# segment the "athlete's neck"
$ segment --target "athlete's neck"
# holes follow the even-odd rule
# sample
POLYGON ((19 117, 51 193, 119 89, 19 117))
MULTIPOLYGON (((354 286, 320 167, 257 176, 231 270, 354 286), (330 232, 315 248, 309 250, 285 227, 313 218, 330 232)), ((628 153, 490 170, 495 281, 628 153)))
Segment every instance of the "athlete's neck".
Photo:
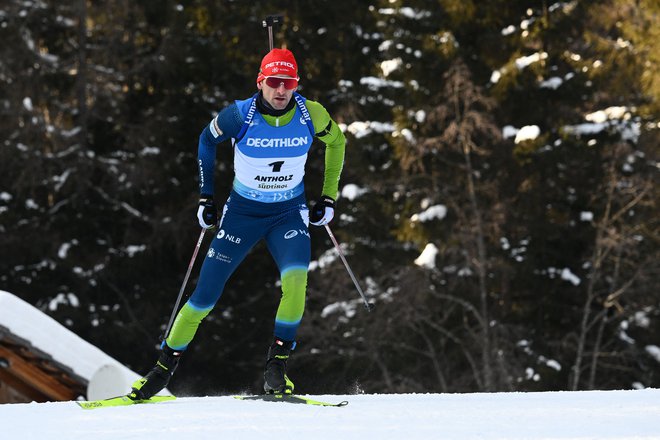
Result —
POLYGON ((264 98, 262 92, 259 92, 257 99, 257 110, 262 114, 278 117, 284 115, 294 107, 295 103, 293 97, 284 109, 278 110, 272 107, 264 98))

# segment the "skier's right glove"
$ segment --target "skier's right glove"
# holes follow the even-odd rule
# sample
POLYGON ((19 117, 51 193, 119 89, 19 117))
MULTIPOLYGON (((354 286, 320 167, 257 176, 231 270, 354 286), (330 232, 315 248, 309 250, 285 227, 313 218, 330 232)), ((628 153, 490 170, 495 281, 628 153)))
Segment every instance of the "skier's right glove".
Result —
POLYGON ((209 195, 202 195, 199 201, 197 216, 199 223, 202 228, 207 229, 212 228, 217 226, 218 218, 217 208, 213 200, 213 197, 209 195))

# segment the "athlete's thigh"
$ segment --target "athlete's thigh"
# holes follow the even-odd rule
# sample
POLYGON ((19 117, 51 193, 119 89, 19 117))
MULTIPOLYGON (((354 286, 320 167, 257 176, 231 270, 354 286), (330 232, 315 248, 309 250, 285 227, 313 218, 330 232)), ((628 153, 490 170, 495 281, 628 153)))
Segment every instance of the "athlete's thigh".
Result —
POLYGON ((311 256, 311 242, 308 227, 308 210, 304 208, 294 209, 283 215, 276 224, 269 229, 266 235, 266 241, 269 249, 280 271, 280 272, 292 267, 308 267, 311 256))
POLYGON ((208 250, 200 272, 200 277, 195 291, 191 297, 193 304, 199 307, 207 307, 213 305, 219 298, 226 282, 254 245, 263 237, 264 229, 260 219, 232 212, 230 201, 225 206, 219 229, 214 231, 214 238, 208 250))

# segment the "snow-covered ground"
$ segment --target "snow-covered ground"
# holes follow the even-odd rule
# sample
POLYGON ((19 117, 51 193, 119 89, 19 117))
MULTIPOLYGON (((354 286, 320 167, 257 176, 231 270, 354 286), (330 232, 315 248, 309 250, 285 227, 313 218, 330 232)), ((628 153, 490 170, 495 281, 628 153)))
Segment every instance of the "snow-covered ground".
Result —
POLYGON ((0 405, 0 438, 8 440, 45 439, 49 440, 186 439, 202 440, 241 439, 267 439, 344 440, 348 439, 371 440, 410 440, 415 439, 474 440, 621 439, 660 439, 660 390, 557 392, 534 393, 365 395, 343 396, 318 396, 327 401, 349 400, 349 406, 338 408, 236 400, 230 397, 181 398, 174 401, 156 404, 89 410, 83 410, 73 402, 14 404, 0 405))

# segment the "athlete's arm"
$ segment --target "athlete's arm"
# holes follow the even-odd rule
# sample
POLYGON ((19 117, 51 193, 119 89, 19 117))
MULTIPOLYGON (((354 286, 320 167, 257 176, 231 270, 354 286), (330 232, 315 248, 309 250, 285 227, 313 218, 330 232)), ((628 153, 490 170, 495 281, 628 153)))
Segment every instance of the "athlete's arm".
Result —
POLYGON ((319 103, 308 99, 305 104, 310 114, 316 133, 316 137, 322 141, 326 146, 325 157, 325 169, 322 194, 337 200, 339 181, 343 166, 346 141, 344 135, 334 120, 332 120, 326 109, 319 103))
POLYGON ((199 176, 200 194, 204 196, 213 196, 214 192, 214 173, 216 153, 216 145, 223 141, 236 136, 240 130, 243 122, 243 118, 236 104, 232 103, 221 111, 204 129, 199 137, 198 148, 198 168, 199 176))

